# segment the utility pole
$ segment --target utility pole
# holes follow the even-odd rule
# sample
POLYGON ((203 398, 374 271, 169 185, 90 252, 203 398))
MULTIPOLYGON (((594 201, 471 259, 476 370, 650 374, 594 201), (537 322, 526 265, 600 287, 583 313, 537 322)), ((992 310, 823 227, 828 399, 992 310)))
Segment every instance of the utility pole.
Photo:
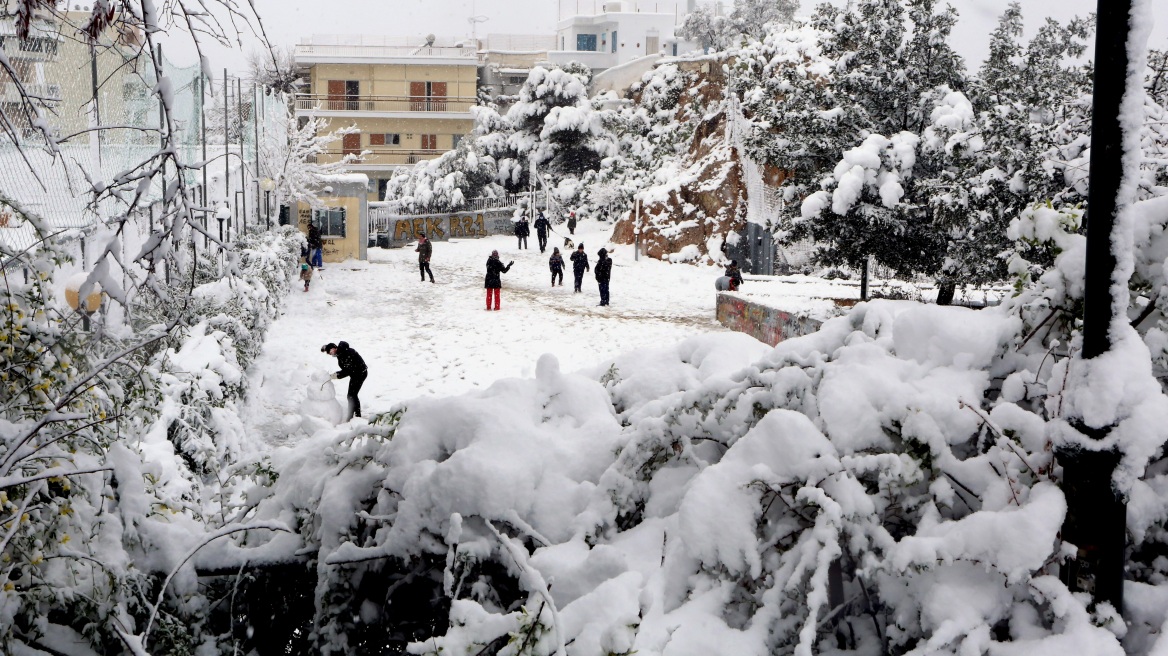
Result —
POLYGON ((243 120, 242 91, 241 78, 236 78, 236 85, 237 107, 237 115, 240 126, 240 179, 242 194, 240 205, 238 209, 239 221, 237 227, 237 231, 241 229, 246 233, 247 202, 246 198, 247 190, 246 177, 247 169, 246 165, 245 142, 245 126, 243 120))
MULTIPOLYGON (((1119 189, 1124 175, 1123 131, 1120 122, 1120 109, 1127 89, 1129 57, 1128 42, 1132 0, 1098 0, 1088 209, 1086 215, 1087 233, 1082 358, 1087 361, 1105 353, 1112 347, 1109 331, 1115 316, 1111 287, 1116 266, 1113 237, 1119 189)), ((1122 614, 1126 537, 1126 499, 1113 487, 1113 474, 1122 454, 1114 449, 1092 450, 1071 446, 1058 449, 1057 458, 1063 469, 1061 485, 1067 500, 1067 513, 1063 526, 1063 538, 1078 547, 1077 557, 1059 573, 1071 590, 1090 593, 1095 603, 1108 602, 1122 614)), ((1089 426, 1080 418, 1071 417, 1071 425, 1091 440, 1104 440, 1112 426, 1089 426)))

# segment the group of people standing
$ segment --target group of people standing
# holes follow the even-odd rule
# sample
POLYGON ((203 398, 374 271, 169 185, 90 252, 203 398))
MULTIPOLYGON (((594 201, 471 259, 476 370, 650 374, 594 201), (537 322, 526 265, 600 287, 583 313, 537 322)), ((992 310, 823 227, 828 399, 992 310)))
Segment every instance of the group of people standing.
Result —
MULTIPOLYGON (((500 306, 501 274, 509 272, 514 260, 503 266, 497 250, 491 252, 487 261, 485 282, 487 310, 499 310, 500 306)), ((594 270, 600 293, 600 306, 610 305, 609 284, 611 276, 612 260, 608 256, 606 249, 602 248, 598 251, 598 258, 594 270)), ((582 242, 570 256, 574 277, 574 293, 581 293, 584 274, 591 268, 582 242)), ((549 259, 549 267, 551 274, 551 286, 563 286, 563 278, 565 262, 559 248, 555 247, 549 259)))

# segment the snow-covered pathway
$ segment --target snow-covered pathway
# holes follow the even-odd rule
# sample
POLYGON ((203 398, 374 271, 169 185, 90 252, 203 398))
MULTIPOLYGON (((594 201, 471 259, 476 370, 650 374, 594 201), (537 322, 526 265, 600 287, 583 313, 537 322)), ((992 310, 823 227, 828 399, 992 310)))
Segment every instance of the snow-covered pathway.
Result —
MULTIPOLYGON (((669 264, 645 258, 635 262, 631 246, 615 246, 611 306, 600 309, 593 273, 586 273, 582 293, 573 295, 571 270, 566 271, 564 287, 551 287, 547 261, 555 245, 566 256, 562 238, 553 234, 546 254, 540 254, 534 234, 528 250, 519 251, 512 236, 435 243, 432 267, 438 284, 419 282, 416 253, 410 248, 387 250, 371 247, 369 261, 328 266, 317 275, 308 294, 294 288, 283 315, 273 324, 263 351, 252 369, 253 392, 245 419, 267 437, 279 440, 281 418, 297 412, 305 398, 312 373, 337 370, 334 359, 319 352, 322 344, 347 340, 365 359, 371 372, 360 395, 367 414, 386 410, 395 404, 422 395, 447 396, 486 386, 500 378, 532 375, 539 355, 554 353, 564 371, 575 371, 638 346, 668 344, 695 334, 725 330, 714 320, 714 279, 722 274, 719 268, 669 264), (502 311, 485 312, 483 281, 486 259, 492 249, 498 249, 503 262, 516 261, 510 272, 503 275, 502 311)), ((609 225, 582 222, 574 237, 583 242, 592 264, 600 247, 611 250, 609 225)), ((336 381, 337 398, 342 399, 348 381, 336 381)))

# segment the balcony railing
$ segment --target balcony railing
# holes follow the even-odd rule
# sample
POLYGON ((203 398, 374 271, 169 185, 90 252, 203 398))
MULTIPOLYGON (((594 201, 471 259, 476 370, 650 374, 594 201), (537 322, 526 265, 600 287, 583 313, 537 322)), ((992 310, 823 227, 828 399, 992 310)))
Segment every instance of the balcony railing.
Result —
MULTIPOLYGON (((365 154, 357 161, 361 165, 380 165, 403 166, 434 159, 448 151, 444 149, 411 149, 376 147, 367 147, 361 149, 365 154)), ((339 147, 321 152, 317 159, 320 163, 328 163, 338 161, 348 152, 361 153, 353 151, 347 151, 339 147)))
POLYGON ((320 110, 325 111, 374 112, 449 112, 468 113, 477 100, 471 97, 384 96, 344 96, 313 94, 301 94, 296 98, 296 109, 300 111, 320 110))

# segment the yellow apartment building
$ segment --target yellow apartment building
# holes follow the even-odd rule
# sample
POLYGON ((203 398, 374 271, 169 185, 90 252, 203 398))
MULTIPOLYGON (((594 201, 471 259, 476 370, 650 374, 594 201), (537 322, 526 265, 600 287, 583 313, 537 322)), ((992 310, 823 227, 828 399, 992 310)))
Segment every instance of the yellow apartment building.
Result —
POLYGON ((296 63, 310 84, 308 90, 296 98, 296 116, 325 118, 329 130, 355 125, 360 132, 348 135, 321 158, 325 161, 337 161, 347 153, 366 153, 349 170, 368 176, 368 200, 382 200, 386 183, 397 170, 438 156, 454 148, 474 127, 470 108, 476 104, 478 50, 471 44, 438 44, 435 38, 416 39, 382 36, 314 36, 303 40, 295 48, 296 63))

